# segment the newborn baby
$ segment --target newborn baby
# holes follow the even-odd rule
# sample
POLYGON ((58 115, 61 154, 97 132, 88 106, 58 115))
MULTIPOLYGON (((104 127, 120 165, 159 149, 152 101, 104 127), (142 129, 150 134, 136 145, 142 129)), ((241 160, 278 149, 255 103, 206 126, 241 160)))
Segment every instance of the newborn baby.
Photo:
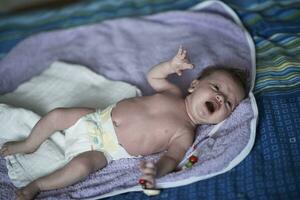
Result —
POLYGON ((53 133, 60 130, 64 132, 66 141, 65 158, 68 162, 65 166, 35 180, 17 191, 18 199, 32 199, 41 191, 55 189, 71 185, 81 180, 91 173, 104 167, 113 160, 143 156, 160 152, 164 152, 160 159, 155 163, 141 163, 142 179, 146 181, 146 187, 151 188, 155 187, 155 178, 162 176, 174 170, 184 156, 186 151, 193 143, 196 125, 205 124, 215 124, 221 122, 231 114, 236 107, 246 97, 246 92, 243 74, 240 70, 231 68, 211 67, 204 70, 198 79, 192 81, 188 90, 189 94, 185 96, 179 88, 167 80, 168 75, 176 73, 180 76, 183 70, 194 68, 187 58, 187 51, 180 47, 176 55, 171 59, 155 66, 149 71, 147 78, 149 83, 157 93, 151 96, 135 97, 123 100, 102 110, 91 108, 56 108, 48 113, 37 122, 28 138, 22 141, 9 142, 3 145, 0 151, 1 156, 5 156, 17 153, 32 153, 53 133))

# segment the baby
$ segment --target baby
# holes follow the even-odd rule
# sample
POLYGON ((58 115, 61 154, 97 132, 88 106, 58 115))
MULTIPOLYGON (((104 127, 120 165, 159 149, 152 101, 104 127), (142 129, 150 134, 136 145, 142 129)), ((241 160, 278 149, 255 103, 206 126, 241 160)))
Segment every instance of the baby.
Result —
POLYGON ((179 88, 167 80, 168 75, 176 73, 180 76, 183 70, 194 68, 187 58, 187 52, 180 47, 175 57, 168 61, 156 65, 149 71, 147 78, 149 83, 157 93, 151 96, 136 97, 123 100, 103 110, 88 108, 56 108, 48 113, 37 122, 28 138, 22 141, 8 142, 1 147, 0 154, 4 156, 19 153, 32 153, 55 131, 62 130, 65 134, 65 156, 68 162, 65 166, 45 176, 39 178, 17 191, 18 199, 31 199, 41 191, 55 189, 71 185, 81 180, 91 173, 103 168, 113 160, 149 155, 160 152, 165 152, 156 163, 141 163, 142 179, 146 180, 146 188, 155 188, 155 178, 162 176, 174 170, 193 142, 196 125, 207 124, 216 124, 227 118, 246 95, 245 85, 242 78, 238 74, 239 70, 213 67, 206 69, 198 79, 192 81, 188 90, 189 94, 185 97, 179 88))

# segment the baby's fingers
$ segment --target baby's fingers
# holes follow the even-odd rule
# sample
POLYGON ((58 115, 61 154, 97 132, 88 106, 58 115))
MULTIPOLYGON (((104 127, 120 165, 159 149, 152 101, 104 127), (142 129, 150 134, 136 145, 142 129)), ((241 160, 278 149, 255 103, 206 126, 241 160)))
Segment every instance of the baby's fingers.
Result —
POLYGON ((178 50, 177 55, 177 56, 181 56, 183 51, 183 49, 181 45, 180 46, 178 50))
POLYGON ((143 174, 147 174, 154 175, 155 177, 156 173, 156 168, 154 164, 150 162, 142 162, 141 165, 140 170, 141 170, 143 174))
POLYGON ((180 68, 176 69, 176 73, 179 77, 180 76, 182 75, 182 71, 188 69, 193 69, 194 67, 194 65, 189 63, 185 63, 181 64, 180 68))
POLYGON ((181 55, 180 58, 181 60, 185 59, 187 54, 187 50, 183 50, 181 55))
POLYGON ((184 69, 193 69, 194 67, 194 65, 190 63, 183 63, 182 66, 184 69))
POLYGON ((140 169, 149 168, 155 168, 155 167, 154 163, 145 161, 141 161, 140 164, 140 169))
POLYGON ((141 170, 143 174, 155 176, 156 174, 156 170, 153 168, 145 168, 141 170))
POLYGON ((176 56, 178 58, 181 60, 185 59, 187 54, 187 50, 186 50, 182 48, 184 47, 180 46, 176 56))
POLYGON ((153 176, 149 175, 144 175, 144 177, 143 175, 139 181, 139 185, 140 183, 142 187, 146 189, 150 188, 154 188, 155 186, 155 178, 153 176))
POLYGON ((142 170, 146 168, 155 168, 155 166, 152 162, 142 161, 140 163, 140 170, 142 170))

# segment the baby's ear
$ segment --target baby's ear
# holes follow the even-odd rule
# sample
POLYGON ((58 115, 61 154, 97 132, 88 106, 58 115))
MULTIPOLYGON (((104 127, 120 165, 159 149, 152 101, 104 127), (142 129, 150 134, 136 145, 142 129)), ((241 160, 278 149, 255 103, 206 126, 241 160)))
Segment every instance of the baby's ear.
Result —
POLYGON ((193 80, 191 83, 189 89, 188 87, 188 92, 191 93, 195 90, 196 87, 199 82, 199 80, 195 79, 197 80, 193 80))

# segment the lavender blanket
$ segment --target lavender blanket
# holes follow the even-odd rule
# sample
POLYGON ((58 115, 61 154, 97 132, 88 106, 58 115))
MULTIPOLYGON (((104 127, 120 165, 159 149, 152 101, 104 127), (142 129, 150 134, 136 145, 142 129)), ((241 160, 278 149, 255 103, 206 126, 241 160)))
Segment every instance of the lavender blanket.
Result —
MULTIPOLYGON (((216 126, 202 126, 198 128, 194 146, 187 152, 186 157, 193 153, 199 155, 199 162, 190 169, 172 173, 158 179, 158 187, 173 187, 190 183, 208 178, 227 171, 242 161, 251 149, 254 142, 257 113, 255 100, 251 92, 254 83, 255 71, 254 51, 253 44, 246 32, 241 26, 232 10, 220 2, 213 1, 200 4, 192 11, 174 11, 137 18, 126 18, 106 21, 96 24, 69 29, 43 33, 28 38, 16 46, 0 63, 0 95, 12 91, 20 84, 39 74, 57 60, 81 64, 88 67, 95 72, 103 75, 110 79, 128 82, 139 87, 145 96, 153 93, 145 78, 146 73, 152 66, 173 56, 180 45, 188 49, 190 61, 196 65, 195 69, 188 71, 181 77, 173 76, 169 77, 185 91, 192 79, 196 77, 201 70, 208 65, 218 64, 249 69, 249 98, 243 101, 226 121, 216 126)), ((137 183, 139 175, 139 159, 123 159, 115 162, 105 168, 92 174, 84 180, 74 185, 62 189, 43 192, 37 197, 43 199, 73 199, 94 198, 118 194, 123 192, 141 190, 137 183)), ((8 179, 4 158, 0 158, 0 182, 1 196, 10 197, 15 189, 8 179)), ((156 159, 158 155, 153 155, 142 159, 156 159)))

